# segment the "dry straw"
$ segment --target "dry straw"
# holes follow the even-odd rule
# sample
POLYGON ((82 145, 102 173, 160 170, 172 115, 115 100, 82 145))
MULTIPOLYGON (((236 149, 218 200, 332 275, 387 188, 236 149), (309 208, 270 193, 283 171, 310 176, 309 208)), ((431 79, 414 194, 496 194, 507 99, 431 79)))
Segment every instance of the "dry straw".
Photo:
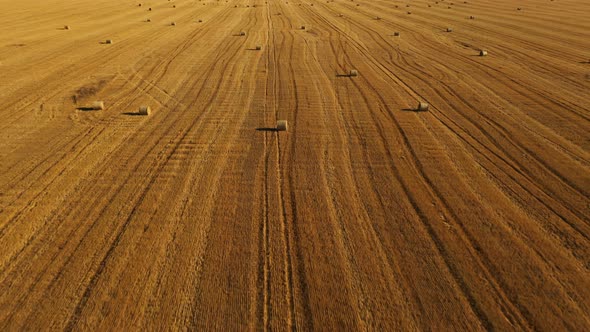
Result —
POLYGON ((138 114, 141 115, 150 115, 151 111, 151 110, 150 106, 140 106, 139 109, 138 114))
POLYGON ((429 107, 429 104, 425 102, 419 102, 417 109, 417 111, 428 111, 429 107))
POLYGON ((482 56, 487 56, 488 54, 489 53, 485 50, 480 50, 480 51, 479 55, 482 56))
POLYGON ((279 131, 287 131, 288 129, 288 125, 287 120, 278 120, 276 126, 276 130, 279 131))
POLYGON ((105 109, 104 102, 102 101, 96 101, 92 103, 90 107, 93 110, 103 110, 105 109))
POLYGON ((349 75, 350 77, 354 77, 358 76, 358 71, 353 69, 354 70, 350 70, 349 75))

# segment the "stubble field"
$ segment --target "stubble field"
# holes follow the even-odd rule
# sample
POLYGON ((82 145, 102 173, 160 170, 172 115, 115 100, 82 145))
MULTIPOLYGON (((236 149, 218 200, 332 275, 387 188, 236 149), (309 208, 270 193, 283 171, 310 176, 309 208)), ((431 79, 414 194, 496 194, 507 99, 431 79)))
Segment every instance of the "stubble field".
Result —
POLYGON ((580 0, 479 0, 457 1, 329 0, 227 0, 126 1, 112 0, 0 0, 0 330, 160 330, 164 329, 221 330, 572 330, 590 330, 590 15, 590 2, 580 0), (97 111, 83 109, 94 101, 104 101, 106 109, 97 111), (277 120, 288 120, 289 131, 273 131, 277 120), (152 106, 151 116, 136 116, 140 105, 152 106), (418 102, 430 103, 428 112, 415 112, 418 102))

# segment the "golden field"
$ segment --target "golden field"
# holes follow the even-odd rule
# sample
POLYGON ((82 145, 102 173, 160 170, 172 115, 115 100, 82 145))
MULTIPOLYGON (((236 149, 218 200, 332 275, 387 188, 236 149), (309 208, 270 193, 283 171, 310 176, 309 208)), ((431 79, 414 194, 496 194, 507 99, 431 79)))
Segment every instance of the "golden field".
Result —
POLYGON ((465 1, 403 0, 223 0, 127 1, 113 0, 0 0, 0 330, 382 330, 503 330, 590 331, 590 2, 580 0, 471 0, 465 1), (288 131, 275 131, 277 120, 288 120, 288 131), (152 107, 149 117, 136 113, 143 104, 152 107), (105 102, 102 111, 88 108, 95 100, 105 102), (414 110, 420 101, 430 104, 427 112, 414 110))

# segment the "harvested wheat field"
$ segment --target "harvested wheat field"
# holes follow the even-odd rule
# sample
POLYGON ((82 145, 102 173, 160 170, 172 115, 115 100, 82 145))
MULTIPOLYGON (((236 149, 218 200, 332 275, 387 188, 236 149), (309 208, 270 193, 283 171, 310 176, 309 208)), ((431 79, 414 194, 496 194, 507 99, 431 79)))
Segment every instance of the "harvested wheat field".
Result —
POLYGON ((503 330, 590 331, 590 2, 583 0, 439 0, 286 0, 157 0, 135 1, 105 0, 0 0, 0 330, 339 330, 503 330))

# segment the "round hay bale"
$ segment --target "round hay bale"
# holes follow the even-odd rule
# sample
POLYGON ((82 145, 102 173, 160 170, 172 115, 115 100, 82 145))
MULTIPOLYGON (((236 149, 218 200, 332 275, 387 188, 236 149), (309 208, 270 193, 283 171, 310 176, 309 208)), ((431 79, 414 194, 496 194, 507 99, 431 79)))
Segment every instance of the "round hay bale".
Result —
POLYGON ((112 44, 115 42, 111 39, 108 39, 104 42, 107 44, 112 44))
POLYGON ((202 19, 199 19, 198 22, 201 23, 203 22, 202 19))
POLYGON ((488 54, 487 50, 480 50, 479 56, 487 56, 488 54))
POLYGON ((469 19, 475 19, 475 17, 474 16, 470 16, 469 19))
POLYGON ((140 106, 139 109, 138 114, 141 115, 150 115, 151 111, 151 110, 150 106, 140 106))
POLYGON ((176 8, 176 5, 171 6, 174 8, 176 8))
POLYGON ((412 13, 410 12, 409 10, 407 13, 408 15, 412 13))
POLYGON ((429 104, 425 102, 419 102, 417 109, 417 111, 428 111, 429 107, 429 104))
POLYGON ((278 120, 276 126, 276 130, 279 131, 287 131, 288 129, 288 125, 287 120, 278 120))
POLYGON ((451 32, 454 30, 452 28, 448 27, 446 28, 446 32, 451 32))
POLYGON ((357 77, 358 75, 358 71, 353 69, 354 70, 350 70, 349 75, 351 77, 357 77))
POLYGON ((305 30, 306 29, 305 25, 303 25, 299 28, 302 30, 305 30))
POLYGON ((152 11, 152 10, 151 6, 149 9, 148 7, 148 11, 152 11))
POLYGON ((246 32, 242 31, 238 34, 241 36, 246 36, 246 32))
POLYGON ((175 22, 171 22, 170 26, 171 25, 172 26, 176 26, 176 23, 175 22))
POLYGON ((65 25, 64 28, 64 30, 70 30, 70 26, 69 25, 65 25))
POLYGON ((260 45, 258 45, 254 48, 257 50, 261 50, 262 46, 260 45))
POLYGON ((381 20, 381 17, 377 16, 376 18, 375 16, 375 20, 381 20))
POLYGON ((91 104, 90 108, 94 110, 104 110, 105 108, 104 102, 102 101, 95 101, 91 104))
POLYGON ((400 32, 395 32, 394 31, 393 36, 400 36, 400 32))
POLYGON ((140 3, 137 5, 140 7, 143 5, 140 3))
POLYGON ((146 21, 147 22, 151 22, 151 19, 148 18, 146 21))

